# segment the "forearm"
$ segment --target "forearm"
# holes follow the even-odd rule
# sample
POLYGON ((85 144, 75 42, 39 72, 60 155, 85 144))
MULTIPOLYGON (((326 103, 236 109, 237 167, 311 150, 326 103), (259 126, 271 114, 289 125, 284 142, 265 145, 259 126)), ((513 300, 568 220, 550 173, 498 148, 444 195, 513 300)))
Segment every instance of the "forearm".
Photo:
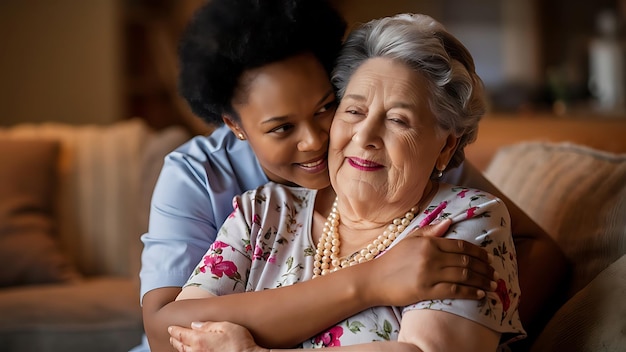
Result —
MULTIPOLYGON (((414 345, 396 341, 381 341, 377 342, 374 342, 354 345, 337 347, 333 347, 323 348, 326 351, 364 352, 362 351, 375 352, 379 351, 384 352, 423 352, 423 350, 414 345)), ((285 352, 294 351, 292 352, 301 351, 317 351, 317 349, 274 349, 266 350, 260 349, 259 352, 285 352)))
POLYGON ((370 277, 366 265, 361 265, 342 270, 326 276, 282 288, 228 295, 203 299, 194 299, 171 302, 158 311, 153 320, 151 346, 154 341, 165 348, 169 347, 167 327, 173 325, 188 327, 192 321, 228 321, 248 328, 259 345, 269 347, 291 347, 318 333, 329 326, 372 306, 380 303, 367 286, 370 277))

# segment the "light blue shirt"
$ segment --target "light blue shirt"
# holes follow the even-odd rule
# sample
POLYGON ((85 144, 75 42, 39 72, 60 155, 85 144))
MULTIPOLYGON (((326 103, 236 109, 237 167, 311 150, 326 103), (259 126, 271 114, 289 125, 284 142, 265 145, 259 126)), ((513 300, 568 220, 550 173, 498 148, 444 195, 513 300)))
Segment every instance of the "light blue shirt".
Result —
POLYGON ((141 297, 152 289, 171 286, 180 287, 186 282, 189 276, 215 238, 217 232, 226 218, 233 210, 232 203, 233 197, 268 182, 267 178, 248 144, 237 139, 228 127, 224 125, 215 130, 210 136, 197 136, 167 155, 152 197, 148 232, 141 237, 144 247, 142 254, 142 265, 140 273, 141 285, 141 297))
MULTIPOLYGON (((233 197, 267 183, 268 180, 248 143, 238 140, 227 126, 223 125, 215 130, 210 136, 197 136, 167 155, 152 196, 149 225, 148 231, 141 238, 144 245, 140 275, 141 283, 141 297, 150 290, 165 287, 182 287, 207 250, 215 239, 217 232, 233 208, 232 203, 233 197)), ((150 351, 144 335, 143 343, 132 350, 133 352, 150 351)), ((458 169, 443 176, 448 182, 453 181, 460 172, 458 169)))

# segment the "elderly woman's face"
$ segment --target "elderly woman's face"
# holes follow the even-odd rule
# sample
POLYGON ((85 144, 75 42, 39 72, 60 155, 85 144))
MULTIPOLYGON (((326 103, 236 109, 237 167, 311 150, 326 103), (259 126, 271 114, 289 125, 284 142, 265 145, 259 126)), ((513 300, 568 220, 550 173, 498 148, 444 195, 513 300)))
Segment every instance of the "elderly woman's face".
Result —
POLYGON ((384 58, 374 58, 363 63, 352 76, 337 110, 331 129, 329 153, 329 170, 332 183, 338 194, 342 193, 354 200, 404 205, 409 208, 419 201, 434 169, 443 167, 448 163, 457 143, 457 137, 439 128, 428 102, 428 87, 424 77, 404 64, 384 58))

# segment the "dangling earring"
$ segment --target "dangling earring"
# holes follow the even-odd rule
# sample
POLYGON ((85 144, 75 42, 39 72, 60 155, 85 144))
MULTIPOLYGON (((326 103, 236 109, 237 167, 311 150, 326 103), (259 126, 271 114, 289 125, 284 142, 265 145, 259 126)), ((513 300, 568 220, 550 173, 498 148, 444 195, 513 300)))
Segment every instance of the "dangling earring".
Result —
POLYGON ((238 139, 243 141, 244 139, 245 141, 245 138, 243 134, 244 133, 238 133, 237 136, 238 139))

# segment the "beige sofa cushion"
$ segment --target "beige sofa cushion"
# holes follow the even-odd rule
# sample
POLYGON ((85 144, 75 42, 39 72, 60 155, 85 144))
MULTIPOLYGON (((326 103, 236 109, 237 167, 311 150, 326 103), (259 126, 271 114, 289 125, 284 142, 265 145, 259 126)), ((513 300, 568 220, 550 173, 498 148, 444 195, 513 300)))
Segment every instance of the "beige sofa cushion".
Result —
POLYGON ((557 242, 573 265, 573 276, 569 292, 570 297, 585 286, 598 274, 626 252, 626 154, 613 154, 567 143, 552 143, 528 142, 502 148, 496 155, 486 171, 487 177, 543 227, 557 242))
POLYGON ((623 351, 626 344, 626 301, 624 297, 626 293, 626 254, 612 264, 562 306, 553 317, 533 345, 532 352, 548 352, 557 351, 580 352, 616 352, 623 351))
POLYGON ((35 139, 19 140, 0 138, 0 269, 0 287, 65 282, 76 279, 80 276, 66 256, 62 253, 55 232, 57 226, 54 215, 54 204, 56 184, 56 172, 59 150, 59 145, 56 141, 35 139))
POLYGON ((136 272, 130 272, 130 262, 140 254, 131 252, 137 242, 142 231, 142 227, 138 220, 139 204, 139 190, 142 183, 140 170, 143 149, 148 140, 154 133, 141 119, 123 120, 111 125, 71 125, 59 123, 26 124, 0 129, 0 136, 18 139, 53 139, 60 143, 58 191, 56 212, 59 232, 59 239, 81 273, 90 276, 109 274, 124 276, 131 275, 135 276, 136 272))

